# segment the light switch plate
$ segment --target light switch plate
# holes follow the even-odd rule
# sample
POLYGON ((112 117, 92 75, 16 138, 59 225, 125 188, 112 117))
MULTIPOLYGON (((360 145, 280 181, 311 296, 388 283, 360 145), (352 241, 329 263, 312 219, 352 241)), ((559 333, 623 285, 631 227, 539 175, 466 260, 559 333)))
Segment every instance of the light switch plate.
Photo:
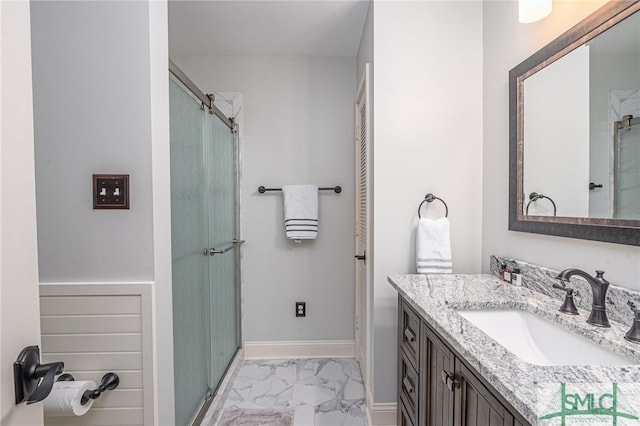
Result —
POLYGON ((93 209, 129 209, 129 175, 123 174, 93 174, 93 209))

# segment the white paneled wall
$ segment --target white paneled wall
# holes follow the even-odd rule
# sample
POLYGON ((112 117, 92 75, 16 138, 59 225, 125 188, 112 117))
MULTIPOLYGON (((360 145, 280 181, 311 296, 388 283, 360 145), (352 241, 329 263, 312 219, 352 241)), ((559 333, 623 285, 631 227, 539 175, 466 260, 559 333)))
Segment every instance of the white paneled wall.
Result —
POLYGON ((153 425, 153 380, 151 283, 135 283, 63 284, 40 284, 40 296, 43 362, 64 361, 66 373, 70 373, 78 380, 92 380, 98 383, 106 372, 116 372, 120 378, 120 384, 117 389, 107 392, 95 402, 90 411, 82 417, 45 417, 45 426, 153 425))

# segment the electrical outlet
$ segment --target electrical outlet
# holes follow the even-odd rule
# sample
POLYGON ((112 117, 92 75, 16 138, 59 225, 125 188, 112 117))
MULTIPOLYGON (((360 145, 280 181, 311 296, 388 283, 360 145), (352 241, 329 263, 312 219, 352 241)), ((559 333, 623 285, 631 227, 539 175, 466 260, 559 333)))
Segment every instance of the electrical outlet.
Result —
POLYGON ((295 305, 296 313, 296 317, 306 317, 306 302, 296 302, 295 305))

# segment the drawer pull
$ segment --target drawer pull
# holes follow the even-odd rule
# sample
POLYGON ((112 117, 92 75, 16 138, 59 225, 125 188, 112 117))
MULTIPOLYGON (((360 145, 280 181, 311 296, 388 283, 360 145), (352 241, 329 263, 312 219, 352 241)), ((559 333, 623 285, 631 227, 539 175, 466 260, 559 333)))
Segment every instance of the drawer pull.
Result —
POLYGON ((403 386, 407 392, 411 394, 414 393, 414 389, 413 385, 408 377, 405 376, 402 381, 403 385, 403 386))
POLYGON ((415 342, 416 338, 415 334, 411 331, 411 329, 407 327, 404 331, 405 340, 409 341, 410 342, 415 342))
POLYGON ((442 380, 449 390, 452 391, 457 387, 459 383, 457 379, 454 375, 450 374, 443 370, 442 373, 442 380))

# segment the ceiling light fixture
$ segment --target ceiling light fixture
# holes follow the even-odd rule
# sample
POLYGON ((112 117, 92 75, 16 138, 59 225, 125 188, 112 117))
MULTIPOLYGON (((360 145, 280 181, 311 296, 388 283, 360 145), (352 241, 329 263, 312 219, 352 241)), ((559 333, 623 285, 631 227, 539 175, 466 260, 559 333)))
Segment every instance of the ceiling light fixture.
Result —
POLYGON ((547 16, 552 11, 552 0, 519 0, 519 23, 529 23, 537 21, 547 16))

